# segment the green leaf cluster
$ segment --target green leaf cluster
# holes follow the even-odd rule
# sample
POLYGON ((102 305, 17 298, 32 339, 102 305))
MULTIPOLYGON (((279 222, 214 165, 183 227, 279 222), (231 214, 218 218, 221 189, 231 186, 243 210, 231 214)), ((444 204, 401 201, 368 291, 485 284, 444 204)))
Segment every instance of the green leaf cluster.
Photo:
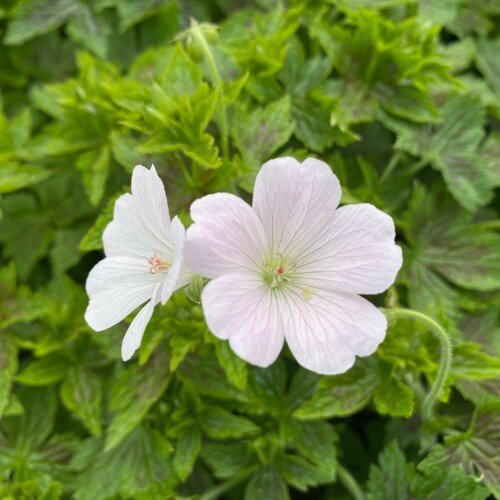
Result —
POLYGON ((5 0, 0 7, 0 497, 28 499, 199 498, 244 499, 345 498, 364 492, 369 499, 500 498, 500 406, 500 9, 496 0, 330 0, 326 1, 124 0, 5 0), (422 414, 423 401, 438 373, 440 345, 424 325, 405 319, 390 321, 385 341, 371 357, 358 359, 352 369, 339 376, 318 376, 299 367, 287 350, 267 369, 252 367, 234 355, 227 343, 214 338, 206 327, 199 302, 202 279, 155 311, 136 359, 123 364, 119 346, 130 318, 105 332, 93 332, 84 321, 87 273, 103 256, 101 239, 117 198, 128 190, 134 164, 155 165, 165 185, 171 210, 189 224, 188 207, 195 198, 222 190, 248 199, 261 163, 282 155, 319 158, 329 163, 343 186, 342 203, 370 202, 393 217, 405 262, 394 286, 383 296, 370 298, 378 307, 409 307, 430 315, 450 333, 455 354, 446 387, 430 420, 422 414))

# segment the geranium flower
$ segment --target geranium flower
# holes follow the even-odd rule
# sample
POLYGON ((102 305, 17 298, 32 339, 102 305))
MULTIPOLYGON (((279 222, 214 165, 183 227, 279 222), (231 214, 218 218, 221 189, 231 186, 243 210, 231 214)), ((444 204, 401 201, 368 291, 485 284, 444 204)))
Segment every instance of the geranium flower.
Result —
POLYGON ((86 283, 86 287, 90 300, 85 316, 87 322, 95 331, 102 331, 121 321, 144 302, 148 301, 130 324, 122 343, 122 359, 127 361, 139 347, 146 327, 152 315, 155 306, 159 303, 165 304, 174 291, 188 284, 192 276, 191 270, 182 262, 182 253, 185 236, 185 228, 177 217, 170 220, 167 199, 162 182, 153 165, 150 170, 140 166, 135 166, 132 176, 132 194, 124 194, 116 200, 113 219, 106 228, 103 235, 103 244, 106 257, 91 270, 86 283))
POLYGON ((384 338, 387 326, 385 315, 359 294, 376 294, 384 291, 392 284, 402 263, 402 251, 394 242, 395 230, 392 219, 370 204, 360 204, 337 208, 341 195, 339 181, 326 163, 309 158, 301 164, 292 158, 280 158, 265 163, 256 178, 252 207, 232 194, 220 193, 206 196, 192 203, 191 214, 194 223, 188 230, 184 253, 186 261, 195 272, 212 279, 203 290, 201 301, 208 327, 217 337, 228 340, 233 351, 248 362, 263 367, 270 365, 280 353, 285 338, 293 355, 302 366, 321 374, 335 374, 344 372, 352 366, 356 356, 371 355, 384 338))

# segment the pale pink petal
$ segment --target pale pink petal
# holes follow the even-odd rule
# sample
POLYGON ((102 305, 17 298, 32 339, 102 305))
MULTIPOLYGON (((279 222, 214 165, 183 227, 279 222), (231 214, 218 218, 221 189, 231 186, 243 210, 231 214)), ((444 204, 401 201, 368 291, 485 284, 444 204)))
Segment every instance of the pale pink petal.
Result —
POLYGON ((87 277, 86 288, 90 301, 84 317, 93 330, 100 331, 106 329, 121 321, 134 310, 146 301, 151 298, 156 286, 165 278, 164 274, 153 274, 149 272, 150 266, 145 259, 129 257, 108 257, 96 264, 87 277))
POLYGON ((184 258, 191 269, 202 276, 214 278, 228 273, 259 269, 265 258, 266 240, 263 228, 256 215, 248 204, 236 196, 225 193, 219 193, 206 196, 194 202, 191 206, 191 214, 194 224, 188 229, 184 251, 184 258))
POLYGON ((280 254, 285 257, 293 255, 298 245, 301 249, 304 244, 314 240, 324 230, 339 203, 341 192, 339 181, 326 163, 313 159, 308 159, 301 164, 292 158, 287 157, 269 161, 263 165, 256 179, 253 197, 253 208, 258 215, 266 232, 269 241, 272 245, 272 251, 274 255, 280 254))
POLYGON ((296 278, 313 287, 352 293, 373 294, 384 292, 393 282, 402 264, 402 252, 400 247, 395 244, 395 227, 391 217, 370 204, 357 204, 343 207, 335 211, 330 224, 317 241, 312 241, 294 256, 297 264, 296 278))
POLYGON ((171 258, 172 249, 168 237, 168 230, 170 222, 166 195, 163 184, 154 167, 149 170, 141 166, 135 166, 132 177, 132 194, 122 195, 115 203, 113 220, 106 228, 103 235, 104 253, 109 257, 122 255, 149 259, 157 250, 165 253, 166 261, 171 258))
POLYGON ((266 367, 275 361, 282 348, 284 338, 278 315, 279 313, 275 297, 264 284, 258 275, 254 275, 250 273, 238 273, 222 276, 208 283, 203 291, 201 301, 207 324, 214 335, 222 339, 229 339, 230 346, 239 357, 257 366, 266 367))
POLYGON ((156 288, 152 298, 139 312, 129 326, 122 343, 121 353, 123 361, 128 361, 133 355, 136 350, 140 347, 146 327, 150 320, 155 306, 160 301, 161 289, 164 283, 159 283, 156 288))
POLYGON ((301 290, 294 286, 282 293, 287 306, 281 310, 286 340, 294 356, 300 365, 316 373, 330 375, 343 373, 353 365, 356 356, 366 356, 372 354, 385 337, 387 323, 384 314, 368 301, 356 295, 318 290, 301 290))

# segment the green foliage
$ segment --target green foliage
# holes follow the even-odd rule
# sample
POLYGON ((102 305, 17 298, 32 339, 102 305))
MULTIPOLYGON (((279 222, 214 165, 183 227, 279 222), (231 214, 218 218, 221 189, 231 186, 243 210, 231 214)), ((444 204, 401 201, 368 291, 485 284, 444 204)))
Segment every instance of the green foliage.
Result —
POLYGON ((371 499, 500 499, 499 425, 500 377, 500 203, 500 9, 496 0, 352 0, 305 1, 151 0, 140 2, 116 0, 6 0, 0 8, 0 468, 0 497, 22 499, 202 498, 289 499, 304 495, 316 498, 345 498, 354 491, 348 474, 371 499), (227 190, 248 199, 260 164, 283 155, 319 157, 330 164, 343 185, 342 203, 372 203, 395 218, 398 243, 404 248, 404 267, 386 296, 372 299, 376 305, 409 307, 430 314, 450 332, 454 349, 453 363, 440 402, 430 420, 423 417, 422 403, 438 373, 439 343, 422 325, 403 318, 389 323, 386 339, 371 357, 357 359, 352 369, 339 376, 318 376, 298 366, 286 348, 276 363, 265 369, 250 366, 207 330, 200 307, 201 279, 154 311, 137 359, 123 364, 119 347, 129 319, 105 332, 94 332, 85 324, 85 278, 102 255, 102 233, 113 216, 114 201, 129 189, 133 166, 154 164, 166 187, 171 213, 178 213, 187 225, 189 203, 205 194, 227 190))

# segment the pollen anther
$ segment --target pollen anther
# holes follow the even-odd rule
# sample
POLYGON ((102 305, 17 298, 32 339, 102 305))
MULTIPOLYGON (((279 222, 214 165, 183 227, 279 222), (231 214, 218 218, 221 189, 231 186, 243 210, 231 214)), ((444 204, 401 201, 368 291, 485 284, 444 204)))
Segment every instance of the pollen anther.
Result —
POLYGON ((171 266, 171 264, 165 261, 160 258, 161 253, 160 251, 156 251, 153 256, 154 257, 149 258, 147 262, 151 265, 150 272, 152 274, 158 274, 168 270, 171 266))

